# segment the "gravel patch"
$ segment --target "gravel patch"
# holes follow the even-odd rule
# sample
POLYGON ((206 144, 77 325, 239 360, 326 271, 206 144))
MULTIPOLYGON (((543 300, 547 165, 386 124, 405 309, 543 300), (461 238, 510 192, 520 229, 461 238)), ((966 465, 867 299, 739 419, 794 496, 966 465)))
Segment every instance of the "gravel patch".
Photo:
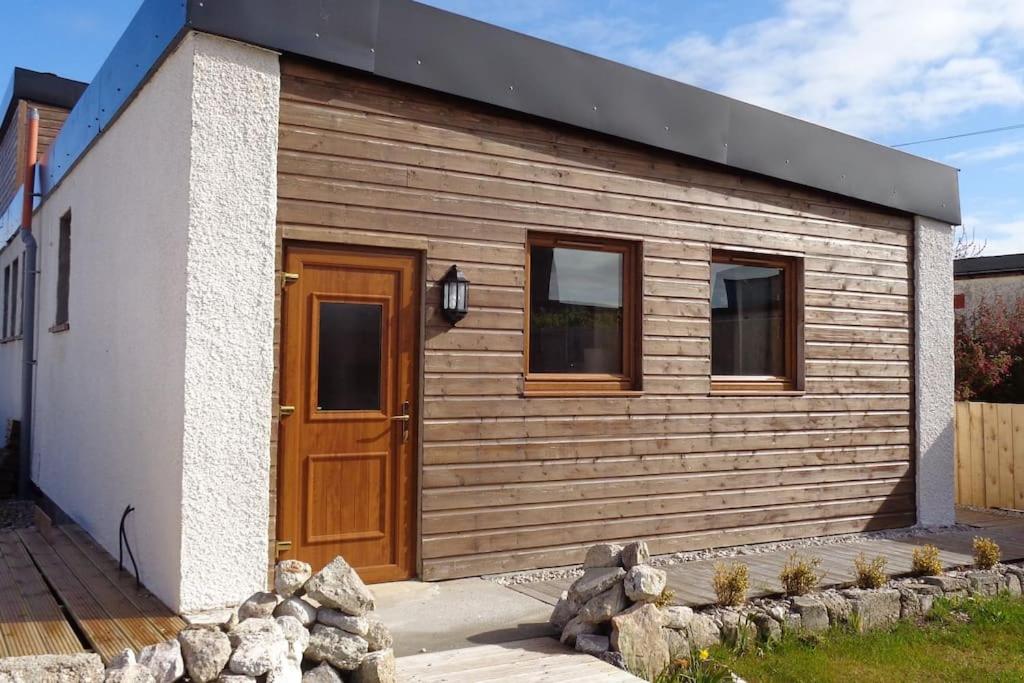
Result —
POLYGON ((0 501, 0 530, 7 530, 25 528, 33 526, 34 522, 34 504, 30 501, 0 501))
MULTIPOLYGON (((761 554, 793 549, 852 544, 873 540, 886 540, 913 537, 926 537, 937 533, 967 532, 976 528, 969 525, 958 524, 949 527, 933 528, 911 527, 900 529, 818 537, 781 542, 756 544, 676 553, 651 557, 649 564, 658 567, 677 565, 693 561, 736 557, 761 554)), ((583 573, 579 565, 573 565, 546 569, 490 575, 482 578, 506 586, 579 577, 583 573)))

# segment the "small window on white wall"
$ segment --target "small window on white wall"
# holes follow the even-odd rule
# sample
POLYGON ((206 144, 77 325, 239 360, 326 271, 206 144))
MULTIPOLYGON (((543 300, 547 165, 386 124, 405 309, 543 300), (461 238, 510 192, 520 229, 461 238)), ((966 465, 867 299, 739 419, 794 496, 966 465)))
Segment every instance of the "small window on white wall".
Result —
POLYGON ((3 277, 3 303, 2 326, 2 334, 0 334, 0 338, 5 340, 9 337, 8 323, 8 319, 11 295, 11 272, 10 264, 4 268, 3 277))
POLYGON ((50 331, 55 333, 69 328, 69 286, 71 247, 71 212, 69 211, 60 219, 58 250, 58 266, 56 296, 56 309, 54 324, 50 331))
POLYGON ((19 260, 15 259, 11 264, 10 307, 10 314, 8 328, 10 337, 15 337, 18 333, 18 317, 20 308, 19 299, 19 284, 20 280, 19 273, 19 260))

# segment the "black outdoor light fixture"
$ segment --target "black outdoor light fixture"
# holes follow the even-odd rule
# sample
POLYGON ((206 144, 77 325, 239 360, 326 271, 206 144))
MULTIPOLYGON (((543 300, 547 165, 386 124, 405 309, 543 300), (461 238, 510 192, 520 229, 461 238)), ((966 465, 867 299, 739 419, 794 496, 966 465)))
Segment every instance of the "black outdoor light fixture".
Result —
POLYGON ((466 317, 468 310, 469 281, 459 269, 457 265, 453 265, 441 281, 441 312, 448 321, 454 325, 466 317))

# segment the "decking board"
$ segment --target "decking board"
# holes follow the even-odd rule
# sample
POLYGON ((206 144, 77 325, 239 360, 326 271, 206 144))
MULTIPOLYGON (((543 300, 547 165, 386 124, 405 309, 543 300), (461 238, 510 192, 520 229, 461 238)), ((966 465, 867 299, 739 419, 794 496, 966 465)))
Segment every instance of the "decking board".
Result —
POLYGON ((72 524, 66 524, 59 527, 69 543, 73 544, 103 575, 110 582, 117 588, 122 596, 142 615, 147 619, 163 638, 175 637, 185 626, 185 622, 144 587, 137 583, 135 577, 120 569, 112 557, 108 554, 79 526, 72 524))
POLYGON ((184 622, 145 589, 136 587, 133 577, 117 569, 116 562, 83 531, 75 526, 55 527, 44 524, 41 529, 29 528, 0 534, 0 656, 70 653, 94 650, 106 663, 127 647, 135 651, 173 637, 185 626, 184 622))
POLYGON ((83 648, 56 601, 19 540, 13 532, 0 533, 0 631, 2 638, 0 645, 0 656, 24 656, 50 653, 61 654, 83 652, 83 648))
POLYGON ((19 530, 18 535, 63 604, 67 606, 72 618, 84 635, 89 644, 106 662, 126 648, 138 649, 130 637, 72 573, 37 530, 19 530))
POLYGON ((65 564, 72 574, 103 608, 104 612, 117 621, 120 628, 139 649, 146 645, 162 641, 167 637, 157 629, 142 612, 137 609, 110 580, 108 576, 99 570, 80 549, 73 545, 64 533, 58 528, 45 538, 51 548, 65 564))
POLYGON ((397 659, 398 679, 410 683, 483 683, 513 681, 528 681, 532 683, 571 683, 578 682, 635 683, 641 679, 588 655, 577 653, 550 638, 539 638, 497 645, 479 646, 449 651, 408 656, 397 659))

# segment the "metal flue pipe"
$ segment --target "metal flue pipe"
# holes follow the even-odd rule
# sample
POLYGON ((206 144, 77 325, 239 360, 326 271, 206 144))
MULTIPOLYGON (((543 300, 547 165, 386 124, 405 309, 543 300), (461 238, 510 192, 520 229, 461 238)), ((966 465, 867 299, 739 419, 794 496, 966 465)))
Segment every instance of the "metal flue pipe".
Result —
POLYGON ((32 233, 32 217, 35 193, 35 179, 38 145, 39 114, 37 109, 31 108, 28 112, 26 127, 22 214, 20 234, 24 247, 24 283, 22 305, 23 357, 21 403, 22 412, 19 457, 18 496, 23 499, 31 498, 33 386, 35 359, 34 351, 36 326, 35 322, 36 312, 35 299, 37 280, 37 243, 32 233))

